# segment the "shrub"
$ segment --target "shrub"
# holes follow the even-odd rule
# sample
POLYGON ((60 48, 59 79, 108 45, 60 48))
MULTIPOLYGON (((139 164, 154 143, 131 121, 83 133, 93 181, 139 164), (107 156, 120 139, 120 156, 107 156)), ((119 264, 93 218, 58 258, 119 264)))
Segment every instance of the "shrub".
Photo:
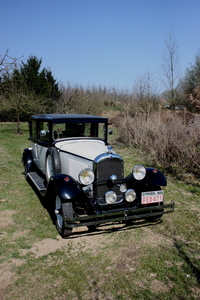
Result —
POLYGON ((192 114, 188 115, 184 112, 159 111, 161 112, 153 112, 149 115, 145 114, 138 114, 133 117, 121 114, 114 123, 120 128, 120 135, 119 140, 124 143, 128 144, 135 147, 140 147, 146 154, 149 162, 155 166, 166 170, 177 175, 182 175, 186 172, 192 173, 195 175, 200 175, 200 158, 199 154, 200 150, 200 115, 194 115, 192 114))

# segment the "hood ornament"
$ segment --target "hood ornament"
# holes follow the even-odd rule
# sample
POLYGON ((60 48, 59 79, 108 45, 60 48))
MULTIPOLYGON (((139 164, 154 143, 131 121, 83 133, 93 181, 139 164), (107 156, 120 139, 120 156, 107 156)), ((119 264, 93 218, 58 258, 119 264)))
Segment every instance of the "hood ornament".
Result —
POLYGON ((108 153, 111 154, 113 153, 112 149, 113 147, 109 145, 107 148, 108 149, 108 153))

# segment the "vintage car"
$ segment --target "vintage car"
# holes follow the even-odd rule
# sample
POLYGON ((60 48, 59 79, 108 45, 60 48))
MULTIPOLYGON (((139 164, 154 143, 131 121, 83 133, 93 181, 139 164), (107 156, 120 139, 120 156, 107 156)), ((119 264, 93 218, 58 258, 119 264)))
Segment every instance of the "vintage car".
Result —
POLYGON ((130 175, 124 177, 124 165, 122 157, 113 151, 107 139, 112 130, 108 128, 108 118, 89 115, 69 114, 39 114, 31 117, 29 122, 30 134, 30 148, 24 149, 23 156, 23 162, 25 170, 25 178, 31 181, 44 198, 46 203, 51 207, 55 224, 59 234, 63 237, 69 236, 74 227, 87 226, 90 230, 94 230, 98 225, 112 222, 127 222, 144 219, 150 221, 160 219, 162 215, 174 211, 174 202, 164 204, 164 191, 160 188, 167 185, 166 178, 161 172, 154 168, 146 168, 141 165, 134 166, 130 175))

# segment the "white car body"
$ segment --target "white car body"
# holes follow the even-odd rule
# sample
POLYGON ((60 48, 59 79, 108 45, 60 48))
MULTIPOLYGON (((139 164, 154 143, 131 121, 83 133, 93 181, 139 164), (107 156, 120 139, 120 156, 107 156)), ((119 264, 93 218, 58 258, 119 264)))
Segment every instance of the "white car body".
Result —
POLYGON ((59 151, 61 162, 62 173, 70 174, 75 180, 78 180, 78 176, 81 170, 88 168, 92 170, 93 170, 93 162, 96 158, 97 157, 103 153, 107 152, 108 150, 104 142, 99 140, 89 139, 85 138, 87 139, 68 140, 62 141, 56 143, 55 146, 59 151))

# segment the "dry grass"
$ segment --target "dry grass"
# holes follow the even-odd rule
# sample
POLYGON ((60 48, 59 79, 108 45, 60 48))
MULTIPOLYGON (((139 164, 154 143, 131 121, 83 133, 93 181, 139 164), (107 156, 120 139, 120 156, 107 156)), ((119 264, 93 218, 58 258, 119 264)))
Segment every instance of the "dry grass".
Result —
MULTIPOLYGON (((189 173, 199 177, 200 171, 200 115, 187 114, 186 112, 181 112, 162 111, 158 112, 154 112, 150 114, 140 114, 133 117, 129 115, 122 115, 115 120, 115 125, 121 128, 120 140, 132 146, 141 148, 146 154, 150 164, 177 175, 183 176, 183 173, 189 173)), ((184 176, 188 178, 191 176, 184 176)))

